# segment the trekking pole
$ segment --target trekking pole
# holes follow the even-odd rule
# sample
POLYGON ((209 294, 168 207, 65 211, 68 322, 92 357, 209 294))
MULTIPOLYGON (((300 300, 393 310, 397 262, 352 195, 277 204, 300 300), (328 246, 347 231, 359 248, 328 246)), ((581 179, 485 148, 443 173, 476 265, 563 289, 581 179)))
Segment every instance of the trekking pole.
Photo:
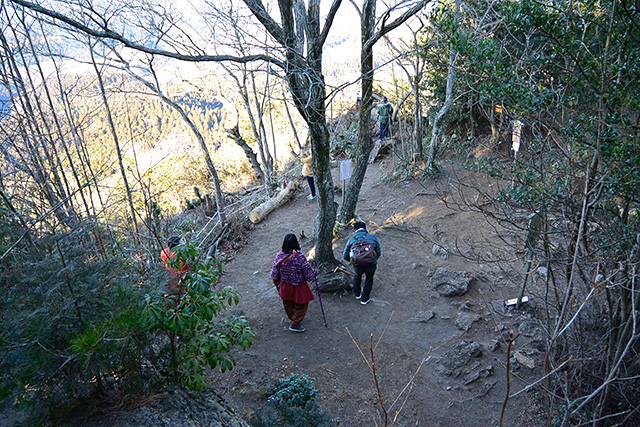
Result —
POLYGON ((324 326, 327 327, 327 324, 325 314, 323 307, 322 300, 320 294, 319 286, 318 283, 317 278, 316 276, 315 281, 316 287, 319 301, 323 317, 324 322, 324 326))

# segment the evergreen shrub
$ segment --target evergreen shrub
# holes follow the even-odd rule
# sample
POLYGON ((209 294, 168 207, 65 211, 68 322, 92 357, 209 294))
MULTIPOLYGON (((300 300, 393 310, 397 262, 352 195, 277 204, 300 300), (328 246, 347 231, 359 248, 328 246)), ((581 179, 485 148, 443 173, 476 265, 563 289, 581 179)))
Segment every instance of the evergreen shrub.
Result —
POLYGON ((309 426, 320 427, 328 427, 340 424, 339 418, 331 419, 330 415, 320 407, 317 401, 318 392, 309 376, 302 374, 293 374, 287 378, 279 380, 272 394, 268 399, 269 406, 255 413, 250 417, 249 421, 253 427, 271 427, 275 426, 288 427, 305 427, 309 426))

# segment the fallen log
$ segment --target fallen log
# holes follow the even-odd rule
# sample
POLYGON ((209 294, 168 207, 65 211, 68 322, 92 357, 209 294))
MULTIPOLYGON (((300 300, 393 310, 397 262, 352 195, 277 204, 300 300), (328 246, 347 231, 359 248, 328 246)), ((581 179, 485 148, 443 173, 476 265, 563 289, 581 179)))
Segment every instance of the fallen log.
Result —
POLYGON ((381 147, 381 142, 380 140, 376 140, 370 152, 368 163, 374 163, 375 160, 381 147))
POLYGON ((274 197, 264 202, 249 213, 249 218, 252 223, 258 223, 264 219, 274 210, 282 205, 292 197, 298 185, 298 180, 293 180, 274 197))
POLYGON ((373 145, 372 150, 371 148, 370 155, 368 161, 370 163, 374 163, 377 158, 381 152, 388 152, 392 146, 393 146, 394 142, 393 138, 386 138, 382 141, 376 140, 373 145))

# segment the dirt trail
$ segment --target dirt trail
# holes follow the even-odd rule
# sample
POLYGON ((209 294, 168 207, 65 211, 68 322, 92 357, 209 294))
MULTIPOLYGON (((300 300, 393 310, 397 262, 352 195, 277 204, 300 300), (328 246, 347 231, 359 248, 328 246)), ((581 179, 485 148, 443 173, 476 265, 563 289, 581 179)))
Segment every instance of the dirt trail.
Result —
MULTIPOLYGON (((236 309, 248 317, 258 336, 249 351, 237 353, 237 367, 230 373, 213 373, 212 386, 243 415, 266 404, 266 395, 279 379, 294 373, 303 373, 312 377, 319 392, 319 403, 345 426, 373 426, 381 413, 373 375, 359 350, 370 359, 370 342, 375 346, 375 365, 389 418, 389 426, 497 426, 506 392, 506 351, 482 296, 486 298, 500 327, 505 330, 528 320, 526 313, 515 314, 504 310, 502 300, 517 296, 517 278, 508 279, 499 266, 475 263, 455 254, 453 248, 471 250, 470 241, 495 236, 496 232, 479 214, 450 210, 438 195, 435 186, 444 188, 456 168, 453 164, 445 165, 443 176, 423 187, 416 181, 383 181, 382 176, 393 168, 389 159, 370 165, 364 182, 357 213, 380 240, 383 254, 379 261, 370 303, 364 307, 351 294, 321 294, 328 326, 324 327, 318 298, 311 303, 304 324, 308 331, 299 335, 287 330, 289 323, 269 276, 271 264, 287 232, 312 236, 317 204, 306 199, 306 185, 286 204, 253 229, 246 244, 224 268, 220 284, 233 286, 241 293, 241 303, 236 309), (429 278, 440 266, 453 271, 465 271, 474 276, 468 294, 456 297, 443 297, 429 285, 429 278), (434 250, 434 241, 448 252, 434 250)), ((531 396, 524 393, 508 401, 504 426, 531 426, 531 396)), ((333 243, 335 256, 339 260, 349 233, 333 243)), ((516 348, 529 355, 533 339, 526 338, 515 344, 516 348)), ((519 377, 527 377, 533 373, 529 367, 517 365, 519 377)), ((311 238, 302 238, 300 242, 304 253, 312 249, 311 238)), ((525 385, 516 377, 511 384, 512 393, 525 385)))

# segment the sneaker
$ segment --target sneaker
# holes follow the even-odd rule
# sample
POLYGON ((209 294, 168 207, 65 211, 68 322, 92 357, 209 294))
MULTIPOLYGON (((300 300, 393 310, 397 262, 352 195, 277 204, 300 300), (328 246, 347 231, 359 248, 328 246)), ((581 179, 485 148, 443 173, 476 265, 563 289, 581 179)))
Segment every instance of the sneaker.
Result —
POLYGON ((299 324, 292 323, 289 328, 290 331, 297 332, 304 332, 306 329, 302 326, 299 324))
POLYGON ((315 198, 316 197, 310 194, 307 196, 308 201, 309 200, 314 200, 315 198))
POLYGON ((361 295, 355 295, 355 297, 358 301, 359 300, 361 299, 361 295))
POLYGON ((361 304, 364 305, 368 304, 371 300, 372 299, 367 299, 369 300, 364 301, 366 300, 361 300, 361 304))

